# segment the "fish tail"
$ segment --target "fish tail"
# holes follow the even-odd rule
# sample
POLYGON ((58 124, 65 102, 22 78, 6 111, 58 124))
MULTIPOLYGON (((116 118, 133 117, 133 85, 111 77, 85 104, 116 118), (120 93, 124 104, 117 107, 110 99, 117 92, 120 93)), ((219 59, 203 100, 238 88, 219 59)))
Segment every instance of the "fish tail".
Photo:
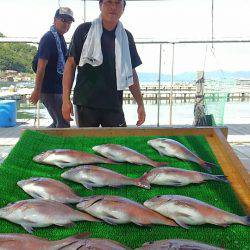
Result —
POLYGON ((228 181, 226 176, 222 175, 216 175, 208 174, 204 174, 206 179, 209 180, 222 181, 227 183, 230 181, 228 181))
POLYGON ((240 217, 240 224, 248 226, 250 226, 250 216, 244 216, 240 217))
POLYGON ((53 245, 55 247, 59 247, 56 249, 64 249, 65 247, 69 247, 74 244, 80 240, 88 238, 90 234, 89 232, 85 232, 85 233, 78 234, 70 237, 64 238, 65 239, 55 241, 53 245))
POLYGON ((203 161, 205 162, 203 162, 200 164, 207 172, 211 173, 211 169, 217 166, 217 165, 213 163, 207 162, 203 161))
POLYGON ((226 176, 222 175, 215 175, 214 178, 214 180, 221 181, 228 183, 230 182, 228 181, 226 176))
POLYGON ((150 183, 147 179, 147 177, 145 173, 142 177, 136 179, 136 185, 139 187, 146 188, 144 189, 149 189, 151 188, 150 183))
POLYGON ((153 162, 152 166, 155 167, 168 167, 169 165, 169 163, 167 162, 153 162))

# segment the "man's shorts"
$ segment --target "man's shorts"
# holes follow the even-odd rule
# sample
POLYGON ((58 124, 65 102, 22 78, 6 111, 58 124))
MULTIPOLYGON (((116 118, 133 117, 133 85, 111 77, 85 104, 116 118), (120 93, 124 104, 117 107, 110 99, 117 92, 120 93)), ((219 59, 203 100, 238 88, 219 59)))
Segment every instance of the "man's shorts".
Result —
POLYGON ((76 122, 79 127, 100 127, 98 126, 107 127, 127 127, 124 115, 123 110, 119 110, 99 109, 86 107, 84 106, 77 105, 75 106, 76 116, 76 122))

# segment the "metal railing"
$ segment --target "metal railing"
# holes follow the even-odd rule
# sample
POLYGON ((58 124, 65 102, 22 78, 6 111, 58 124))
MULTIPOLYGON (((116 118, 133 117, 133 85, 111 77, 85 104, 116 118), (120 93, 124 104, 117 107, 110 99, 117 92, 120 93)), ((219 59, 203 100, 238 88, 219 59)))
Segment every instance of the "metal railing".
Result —
MULTIPOLYGON (((158 97, 157 106, 158 104, 157 111, 157 126, 159 126, 160 114, 160 98, 162 69, 162 47, 165 43, 172 46, 171 65, 171 83, 170 87, 169 108, 169 125, 172 125, 173 107, 173 93, 175 77, 174 69, 175 65, 175 53, 176 45, 181 44, 207 44, 230 43, 250 43, 250 40, 246 39, 228 39, 226 40, 190 40, 168 41, 160 41, 152 40, 148 41, 139 40, 135 40, 136 44, 141 45, 150 44, 154 44, 159 45, 159 51, 160 51, 159 55, 158 78, 157 83, 158 81, 158 92, 157 99, 158 97)), ((0 37, 0 43, 21 43, 38 44, 38 38, 16 38, 0 37)), ((40 122, 40 118, 39 103, 37 105, 36 118, 37 124, 35 125, 39 126, 40 122)), ((69 40, 66 42, 69 43, 69 40)))

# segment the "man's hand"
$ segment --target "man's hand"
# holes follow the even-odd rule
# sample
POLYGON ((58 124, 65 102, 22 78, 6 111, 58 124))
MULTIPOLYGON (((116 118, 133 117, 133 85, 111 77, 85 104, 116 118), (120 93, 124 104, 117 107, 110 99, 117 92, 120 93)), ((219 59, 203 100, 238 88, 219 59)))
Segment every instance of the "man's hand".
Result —
POLYGON ((144 105, 139 105, 137 110, 138 116, 138 120, 136 124, 137 126, 141 126, 144 122, 146 117, 145 108, 144 110, 144 105))
POLYGON ((40 91, 39 91, 35 89, 34 89, 29 100, 30 100, 31 103, 35 105, 39 101, 40 97, 40 91))
POLYGON ((71 102, 72 101, 63 101, 62 108, 62 114, 64 119, 68 121, 72 121, 73 120, 71 116, 74 116, 73 110, 73 106, 71 102))

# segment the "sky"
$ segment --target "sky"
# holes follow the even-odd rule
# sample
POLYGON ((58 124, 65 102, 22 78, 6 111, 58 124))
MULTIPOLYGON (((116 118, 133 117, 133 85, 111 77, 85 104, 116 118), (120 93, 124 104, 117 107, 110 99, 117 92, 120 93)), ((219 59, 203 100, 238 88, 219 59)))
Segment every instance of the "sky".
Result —
MULTIPOLYGON (((136 41, 147 40, 175 41, 182 40, 211 40, 212 20, 211 10, 212 0, 169 0, 165 1, 134 1, 128 2, 121 20, 125 28, 131 31, 136 41)), ((70 7, 74 13, 75 20, 70 30, 65 36, 69 41, 77 26, 83 22, 84 14, 84 9, 83 0, 0 0, 0 32, 9 37, 35 37, 39 38, 48 30, 52 23, 55 12, 59 5, 70 7)), ((211 44, 175 44, 174 73, 203 70, 207 71, 218 70, 232 71, 249 70, 250 47, 250 43, 238 44, 215 44, 212 51, 211 44)), ((214 0, 214 39, 250 39, 250 0, 214 0)), ((159 45, 136 45, 144 65, 138 67, 137 71, 146 72, 157 72, 159 67, 159 45)), ((163 45, 162 56, 162 73, 167 74, 171 74, 172 56, 172 45, 163 45)), ((89 1, 86 5, 86 20, 91 21, 99 15, 99 7, 97 1, 89 1)))

